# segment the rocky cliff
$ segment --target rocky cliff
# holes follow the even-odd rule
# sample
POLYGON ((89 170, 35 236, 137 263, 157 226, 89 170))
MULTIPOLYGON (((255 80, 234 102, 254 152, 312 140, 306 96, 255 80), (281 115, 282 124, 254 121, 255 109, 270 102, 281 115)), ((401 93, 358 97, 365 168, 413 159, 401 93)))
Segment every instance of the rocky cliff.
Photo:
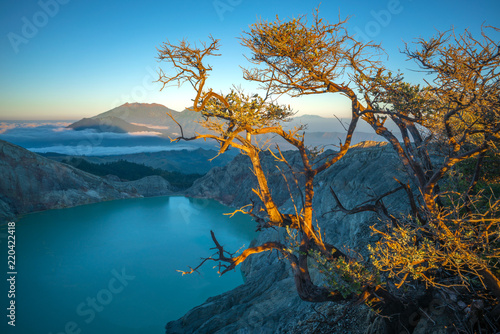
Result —
POLYGON ((18 215, 43 210, 67 207, 109 200, 134 197, 168 195, 172 193, 172 188, 168 182, 160 177, 149 177, 131 182, 122 182, 105 179, 86 173, 70 166, 47 159, 18 146, 0 140, 0 222, 11 219, 18 215))
MULTIPOLYGON (((333 320, 342 313, 343 305, 338 303, 313 304, 304 302, 298 297, 288 263, 279 259, 275 253, 254 255, 242 264, 241 269, 246 279, 245 284, 222 295, 208 299, 205 303, 193 309, 183 317, 166 325, 166 333, 321 333, 321 327, 327 328, 324 333, 330 333, 332 329, 323 323, 310 321, 320 318, 314 308, 325 315, 327 320, 333 320)), ((319 175, 316 180, 315 207, 316 217, 327 241, 340 247, 347 246, 367 256, 366 245, 376 239, 371 236, 369 226, 378 223, 378 219, 371 213, 348 215, 338 212, 331 212, 335 204, 330 192, 330 187, 334 188, 345 207, 350 208, 396 187, 395 176, 402 181, 407 180, 391 147, 381 143, 365 143, 351 149, 341 161, 319 175)), ((240 207, 249 203, 251 198, 258 202, 251 190, 257 186, 255 178, 251 172, 249 159, 245 156, 238 156, 227 166, 214 169, 194 184, 188 191, 189 196, 209 197, 234 207, 240 207)), ((276 163, 272 156, 265 156, 263 164, 267 170, 274 198, 284 211, 293 212, 293 203, 290 198, 288 188, 280 171, 287 171, 287 167, 279 164, 280 170, 275 167, 276 163)), ((373 314, 364 307, 359 307, 348 312, 346 317, 336 326, 335 333, 364 333, 367 329, 376 325, 373 314)), ((254 245, 276 240, 286 243, 284 231, 266 230, 260 234, 254 245)), ((396 193, 383 200, 389 208, 404 211, 407 206, 400 193, 396 193)), ((293 152, 286 152, 287 159, 293 165, 300 164, 299 155, 293 152)), ((291 188, 296 200, 300 200, 296 189, 291 188)), ((289 172, 286 179, 291 180, 289 172)))

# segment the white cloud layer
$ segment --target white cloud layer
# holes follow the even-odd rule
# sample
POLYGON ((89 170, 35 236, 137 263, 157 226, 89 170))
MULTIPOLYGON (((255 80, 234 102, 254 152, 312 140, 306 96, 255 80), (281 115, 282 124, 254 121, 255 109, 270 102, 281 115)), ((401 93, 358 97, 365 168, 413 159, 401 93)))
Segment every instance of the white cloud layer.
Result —
POLYGON ((33 152, 40 153, 54 152, 55 153, 71 155, 114 155, 129 154, 145 152, 153 152, 188 149, 190 150, 203 146, 204 143, 191 143, 187 144, 179 143, 171 143, 170 139, 161 137, 161 132, 149 131, 130 133, 99 133, 94 130, 90 130, 76 131, 66 127, 71 123, 63 122, 0 122, 0 140, 4 140, 28 149, 33 152))
POLYGON ((47 126, 58 127, 61 129, 66 129, 67 126, 71 124, 72 123, 66 122, 0 122, 0 134, 7 132, 9 130, 19 128, 35 128, 43 126, 47 126))

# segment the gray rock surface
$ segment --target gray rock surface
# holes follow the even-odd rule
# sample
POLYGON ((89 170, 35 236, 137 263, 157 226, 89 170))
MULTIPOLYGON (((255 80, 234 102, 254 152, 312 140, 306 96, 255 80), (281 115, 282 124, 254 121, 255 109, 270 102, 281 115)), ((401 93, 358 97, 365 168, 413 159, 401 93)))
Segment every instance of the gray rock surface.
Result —
MULTIPOLYGON (((341 315, 344 305, 337 303, 312 304, 302 301, 297 295, 288 263, 279 259, 275 253, 251 255, 240 267, 246 279, 246 283, 229 292, 209 299, 203 304, 189 311, 183 318, 167 323, 166 333, 333 333, 364 333, 374 321, 372 312, 363 306, 349 310, 346 317, 334 327, 327 325, 314 309, 319 310, 330 321, 341 315), (323 323, 316 321, 321 318, 323 323)), ((406 183, 406 177, 392 148, 382 143, 364 143, 349 151, 341 161, 317 176, 314 208, 317 221, 327 241, 339 247, 348 247, 367 257, 366 245, 376 240, 371 234, 369 226, 379 223, 377 217, 370 213, 351 215, 331 211, 336 207, 329 188, 334 188, 345 208, 351 208, 375 196, 380 195, 398 186, 393 176, 406 183)), ((257 186, 255 176, 251 173, 249 159, 245 156, 239 156, 226 166, 212 169, 205 177, 198 180, 187 192, 188 196, 213 198, 227 205, 238 207, 251 203, 249 199, 258 200, 251 190, 257 186)), ((284 211, 293 212, 293 204, 289 194, 289 189, 273 158, 269 155, 264 158, 263 164, 268 171, 269 182, 276 202, 284 211)), ((267 230, 260 233, 254 245, 275 240, 286 242, 284 230, 267 230)), ((396 193, 384 199, 384 203, 394 210, 405 211, 407 206, 401 193, 396 193)), ((285 152, 288 161, 295 166, 301 164, 297 152, 285 152)), ((289 186, 296 200, 301 200, 296 188, 289 186)), ((287 179, 291 181, 291 173, 287 172, 287 179)), ((287 167, 278 165, 285 172, 287 167)))
POLYGON ((43 210, 61 208, 110 200, 135 197, 167 195, 172 193, 170 184, 162 178, 150 177, 131 182, 120 182, 107 180, 82 171, 70 166, 47 159, 18 146, 0 140, 0 221, 6 221, 14 218, 18 215, 43 210))

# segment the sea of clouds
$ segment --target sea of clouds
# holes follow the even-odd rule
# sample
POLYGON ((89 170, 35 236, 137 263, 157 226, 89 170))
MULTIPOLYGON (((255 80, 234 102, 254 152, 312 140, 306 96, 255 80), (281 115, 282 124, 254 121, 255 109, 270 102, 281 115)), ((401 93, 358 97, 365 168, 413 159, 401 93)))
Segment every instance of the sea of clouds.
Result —
POLYGON ((142 132, 129 134, 113 133, 99 133, 93 130, 76 131, 66 127, 72 122, 56 121, 23 122, 3 121, 0 124, 0 140, 4 140, 20 146, 37 153, 46 153, 51 152, 70 155, 115 155, 130 154, 144 152, 155 152, 169 150, 195 149, 204 144, 201 143, 171 143, 169 138, 161 137, 161 133, 157 132, 142 132))

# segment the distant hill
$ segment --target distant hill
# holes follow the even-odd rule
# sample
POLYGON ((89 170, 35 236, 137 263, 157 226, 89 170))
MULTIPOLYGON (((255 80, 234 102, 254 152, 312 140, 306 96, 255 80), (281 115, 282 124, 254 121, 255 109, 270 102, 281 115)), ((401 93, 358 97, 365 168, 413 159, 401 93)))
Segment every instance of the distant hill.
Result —
POLYGON ((125 104, 90 118, 85 118, 68 126, 76 130, 90 129, 94 129, 100 132, 116 132, 121 133, 146 131, 151 132, 158 132, 167 137, 175 137, 180 134, 180 130, 178 126, 166 113, 170 113, 181 125, 186 136, 191 136, 198 132, 206 132, 202 126, 197 122, 202 119, 199 113, 187 109, 181 112, 176 111, 159 104, 135 103, 125 103, 125 104))
POLYGON ((154 131, 154 130, 144 126, 135 125, 131 124, 124 120, 120 118, 112 116, 105 116, 107 117, 91 118, 84 118, 81 120, 69 125, 68 127, 78 131, 81 130, 92 129, 98 132, 128 133, 135 132, 150 132, 154 131))
MULTIPOLYGON (((170 113, 181 125, 185 136, 192 136, 196 133, 204 133, 208 132, 199 123, 202 119, 200 113, 187 109, 180 112, 166 107, 160 104, 132 103, 125 103, 125 104, 103 113, 96 115, 90 119, 85 119, 71 125, 72 128, 82 122, 86 127, 89 122, 97 122, 104 119, 113 119, 112 124, 121 129, 140 131, 152 131, 161 133, 165 137, 175 137, 180 134, 180 130, 178 126, 166 113, 170 113), (147 130, 138 128, 132 128, 136 126, 139 127, 146 127, 147 130), (130 124, 127 128, 124 124, 130 124)), ((304 125, 306 134, 306 143, 309 145, 319 146, 324 145, 338 145, 339 139, 344 141, 347 126, 350 120, 323 117, 315 115, 303 115, 292 118, 289 122, 282 123, 285 129, 291 129, 296 126, 304 125)), ((367 140, 384 140, 376 134, 366 122, 359 122, 356 132, 353 139, 354 144, 367 140)), ((287 144, 275 136, 270 136, 272 142, 278 142, 284 149, 289 148, 287 144)), ((389 120, 386 125, 390 128, 394 126, 389 120)))
MULTIPOLYGON (((345 133, 350 121, 350 118, 342 118, 338 119, 334 117, 324 117, 316 115, 307 115, 293 117, 289 122, 284 123, 284 127, 287 129, 291 129, 295 126, 306 125, 306 133, 315 132, 322 132, 345 133)), ((359 121, 356 128, 356 132, 363 133, 367 135, 375 135, 374 131, 369 124, 363 121, 359 121)), ((395 129, 398 127, 391 121, 387 119, 386 126, 391 129, 395 129)), ((377 140, 383 140, 383 137, 378 137, 377 140)))
POLYGON ((110 117, 117 117, 127 122, 160 126, 167 126, 172 125, 170 118, 165 113, 171 113, 175 115, 179 114, 179 112, 159 104, 135 103, 125 103, 125 104, 105 112, 91 118, 96 119, 110 117))
MULTIPOLYGON (((339 145, 340 142, 345 143, 345 138, 346 132, 308 132, 305 138, 306 145, 314 146, 327 145, 339 145)), ((357 144, 366 141, 381 141, 382 139, 376 133, 360 132, 354 132, 352 140, 353 144, 357 144)))
POLYGON ((134 181, 139 180, 145 177, 157 175, 168 181, 172 186, 180 190, 186 189, 193 185, 194 181, 202 176, 201 174, 185 174, 178 172, 172 172, 161 169, 157 169, 144 165, 122 160, 98 164, 89 162, 86 159, 82 158, 71 157, 64 160, 62 162, 92 174, 103 177, 108 177, 111 175, 122 181, 134 181))
MULTIPOLYGON (((324 147, 330 149, 337 150, 340 143, 344 144, 345 140, 346 132, 307 132, 306 130, 305 143, 308 147, 324 147)), ((352 138, 352 144, 357 144, 366 141, 383 141, 376 133, 360 132, 355 132, 352 138)), ((278 144, 281 150, 290 150, 297 149, 283 139, 276 135, 268 135, 263 137, 271 143, 271 149, 274 148, 273 144, 278 144)))
POLYGON ((174 136, 180 132, 178 126, 166 113, 170 113, 182 126, 185 133, 191 135, 195 132, 200 132, 204 130, 202 126, 196 123, 202 119, 199 113, 188 109, 180 112, 166 107, 160 104, 134 103, 126 103, 122 105, 106 112, 100 114, 93 117, 95 119, 99 119, 112 116, 120 118, 127 122, 152 128, 156 131, 161 132, 170 136, 174 136))
MULTIPOLYGON (((193 150, 175 150, 155 152, 146 152, 133 154, 102 156, 84 156, 78 157, 95 164, 101 164, 123 160, 161 169, 166 171, 183 173, 184 174, 190 174, 194 173, 203 174, 207 173, 211 168, 224 166, 231 161, 238 152, 235 150, 231 150, 223 154, 212 160, 209 160, 217 156, 217 152, 213 150, 200 149, 193 150)), ((60 162, 72 157, 55 153, 44 153, 43 156, 60 162)))
POLYGON ((85 172, 68 165, 53 161, 31 152, 19 146, 0 140, 0 199, 0 224, 8 219, 12 219, 18 215, 36 211, 67 207, 116 199, 149 196, 169 195, 173 193, 172 186, 163 178, 156 175, 146 177, 136 181, 122 182, 105 179, 85 172))

